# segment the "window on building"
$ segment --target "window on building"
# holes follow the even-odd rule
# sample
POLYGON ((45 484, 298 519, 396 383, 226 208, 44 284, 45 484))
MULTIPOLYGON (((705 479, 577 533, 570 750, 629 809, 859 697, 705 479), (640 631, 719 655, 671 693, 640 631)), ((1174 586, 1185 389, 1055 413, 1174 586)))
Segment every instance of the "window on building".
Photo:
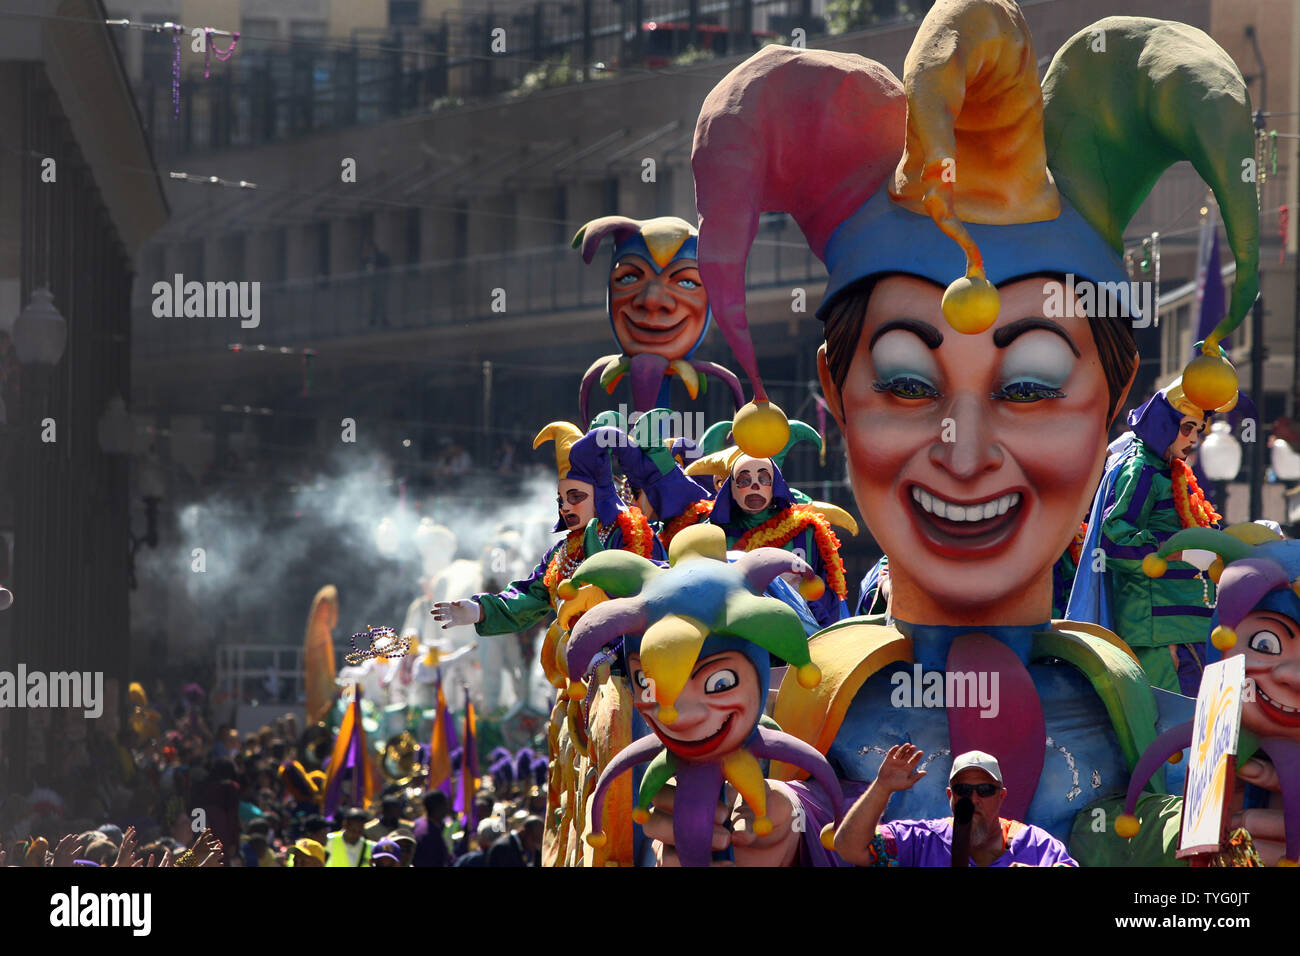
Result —
POLYGON ((468 214, 467 203, 462 200, 455 204, 453 215, 453 241, 452 254, 454 258, 465 258, 468 254, 468 214))
MULTIPOLYGON (((175 49, 172 34, 148 31, 143 33, 141 73, 143 83, 169 87, 172 81, 175 49)), ((172 20, 173 14, 146 13, 141 15, 142 20, 152 23, 163 23, 172 20)))
POLYGON ((271 279, 275 281, 282 281, 288 278, 288 250, 287 231, 282 227, 272 231, 269 235, 271 279))
POLYGON ((330 244, 330 225, 327 221, 315 225, 317 257, 317 276, 326 277, 330 275, 331 271, 330 244))
POLYGON ((418 25, 420 12, 420 0, 389 0, 389 23, 390 27, 418 25))
POLYGON ((279 37, 279 23, 276 19, 247 17, 241 17, 241 36, 249 38, 249 42, 239 48, 239 57, 249 66, 265 66, 283 51, 283 46, 276 41, 279 37))
POLYGON ((420 260, 421 251, 420 218, 421 209, 416 208, 409 208, 405 214, 405 260, 408 265, 416 265, 420 260))

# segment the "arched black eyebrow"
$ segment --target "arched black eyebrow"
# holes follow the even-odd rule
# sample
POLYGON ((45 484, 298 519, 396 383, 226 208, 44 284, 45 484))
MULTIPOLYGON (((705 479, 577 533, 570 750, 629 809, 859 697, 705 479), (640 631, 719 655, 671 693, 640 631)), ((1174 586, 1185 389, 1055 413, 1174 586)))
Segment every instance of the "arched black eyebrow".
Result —
POLYGON ((1260 609, 1253 612, 1269 619, 1280 625, 1287 633, 1288 638, 1296 640, 1296 632, 1293 628, 1289 619, 1284 615, 1279 612, 1273 611, 1269 609, 1260 609))
POLYGON ((890 331, 899 329, 909 331, 917 335, 930 350, 934 350, 940 347, 943 341, 943 335, 938 329, 928 323, 908 318, 900 318, 887 321, 875 330, 867 344, 870 350, 880 337, 890 331))
POLYGON ((1004 348, 1020 335, 1031 330, 1042 329, 1055 333, 1067 343, 1076 358, 1081 357, 1081 352, 1063 327, 1046 319, 1035 317, 1027 317, 1010 323, 995 330, 993 334, 993 344, 999 348, 1004 348))

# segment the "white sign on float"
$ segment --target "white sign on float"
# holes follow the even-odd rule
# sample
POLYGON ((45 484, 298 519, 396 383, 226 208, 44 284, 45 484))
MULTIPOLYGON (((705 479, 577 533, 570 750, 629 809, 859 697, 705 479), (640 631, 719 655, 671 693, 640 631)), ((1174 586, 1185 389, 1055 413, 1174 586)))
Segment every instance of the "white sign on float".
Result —
POLYGON ((1238 747, 1245 680, 1245 657, 1240 655, 1206 666, 1198 693, 1184 796, 1179 858, 1217 852, 1221 849, 1226 808, 1232 793, 1232 780, 1238 747))

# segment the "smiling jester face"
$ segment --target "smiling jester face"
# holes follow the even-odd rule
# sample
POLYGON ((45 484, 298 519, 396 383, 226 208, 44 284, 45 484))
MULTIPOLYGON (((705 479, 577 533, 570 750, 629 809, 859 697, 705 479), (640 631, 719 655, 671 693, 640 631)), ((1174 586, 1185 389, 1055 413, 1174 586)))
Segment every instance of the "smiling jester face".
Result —
POLYGON ((1240 654, 1244 656, 1247 678, 1255 684, 1254 701, 1248 700, 1243 706, 1242 726, 1262 737, 1300 737, 1300 624, 1288 616, 1269 610, 1256 610, 1247 615, 1236 628, 1238 642, 1225 658, 1240 654))
POLYGON ((662 719, 652 679, 645 674, 639 653, 628 654, 628 669, 634 681, 635 706, 650 727, 670 751, 680 760, 699 762, 715 761, 739 748, 754 729, 760 714, 760 681, 754 665, 744 653, 732 650, 706 656, 698 661, 668 714, 675 718, 671 721, 662 719))
POLYGON ((609 275, 609 309, 618 343, 626 354, 654 353, 672 361, 687 356, 703 334, 708 314, 708 301, 695 258, 672 259, 661 271, 643 256, 628 253, 618 257, 609 275))
POLYGON ((1050 617, 1051 571, 1086 511, 1104 464, 1110 403, 1106 378, 1089 325, 1067 300, 1064 318, 1049 317, 1047 304, 1064 291, 1054 279, 1032 278, 1001 285, 1001 314, 990 332, 964 336, 948 326, 939 307, 943 290, 934 283, 908 276, 889 276, 876 282, 842 390, 834 385, 824 347, 818 358, 823 386, 844 435, 854 494, 873 536, 889 556, 895 614, 904 620, 960 624, 997 617, 1001 623, 1034 623, 1050 617))

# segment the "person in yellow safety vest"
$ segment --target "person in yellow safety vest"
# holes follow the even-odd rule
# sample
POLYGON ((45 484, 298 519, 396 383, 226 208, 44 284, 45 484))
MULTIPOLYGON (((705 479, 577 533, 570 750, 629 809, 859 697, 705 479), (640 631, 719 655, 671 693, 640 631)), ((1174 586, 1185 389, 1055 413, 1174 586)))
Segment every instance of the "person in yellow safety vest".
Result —
POLYGON ((371 856, 375 842, 365 839, 363 831, 369 816, 363 809, 353 808, 345 812, 341 830, 329 833, 326 843, 326 867, 367 867, 372 865, 371 856))

